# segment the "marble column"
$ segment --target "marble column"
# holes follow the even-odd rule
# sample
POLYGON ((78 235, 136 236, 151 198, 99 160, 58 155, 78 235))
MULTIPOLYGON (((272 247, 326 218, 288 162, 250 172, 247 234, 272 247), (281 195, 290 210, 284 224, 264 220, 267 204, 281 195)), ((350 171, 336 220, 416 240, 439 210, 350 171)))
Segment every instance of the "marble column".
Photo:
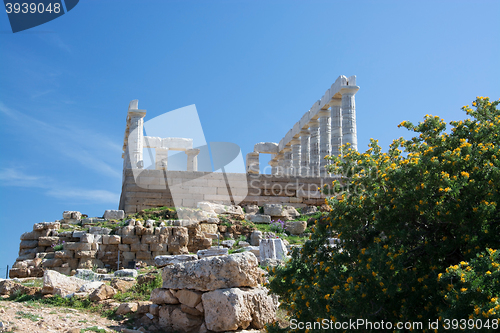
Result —
POLYGON ((319 133, 319 121, 316 119, 314 119, 309 122, 310 138, 310 170, 309 175, 315 177, 319 177, 320 157, 320 149, 319 145, 320 143, 319 138, 320 140, 319 133))
POLYGON ((259 174, 260 172, 259 157, 259 153, 253 152, 251 152, 247 154, 246 159, 246 163, 247 173, 255 174, 259 174))
POLYGON ((187 154, 187 171, 197 171, 197 155, 199 154, 200 150, 201 149, 189 149, 184 152, 187 154))
POLYGON ((286 146, 283 148, 284 156, 284 161, 283 165, 284 169, 284 174, 287 175, 291 175, 292 173, 292 149, 290 146, 286 146))
POLYGON ((301 160, 301 152, 300 139, 298 138, 293 138, 290 142, 290 143, 292 147, 292 164, 293 170, 292 175, 297 176, 300 174, 301 160))
POLYGON ((128 142, 128 146, 130 161, 130 165, 133 170, 137 168, 142 169, 143 167, 143 149, 144 145, 143 124, 144 124, 143 119, 147 113, 145 111, 136 109, 129 109, 128 114, 129 119, 130 117, 130 122, 128 142))
POLYGON ((331 103, 330 102, 331 108, 331 155, 338 156, 342 155, 340 150, 342 145, 342 124, 341 103, 341 99, 333 99, 331 103))
POLYGON ((340 91, 342 98, 342 139, 342 144, 351 143, 350 148, 357 151, 357 135, 356 124, 355 101, 355 95, 359 88, 358 86, 343 86, 340 91))
POLYGON ((310 153, 310 131, 306 129, 304 131, 304 129, 300 131, 301 147, 301 166, 300 175, 303 176, 307 176, 309 175, 310 153))
POLYGON ((323 177, 327 175, 327 172, 325 166, 330 162, 323 157, 331 155, 331 111, 327 110, 320 110, 318 113, 320 124, 320 176, 323 177))
POLYGON ((158 170, 167 170, 168 156, 168 149, 164 148, 155 148, 155 169, 158 170))
POLYGON ((284 154, 283 152, 279 152, 281 153, 277 154, 276 158, 278 162, 277 171, 277 175, 284 175, 285 173, 285 165, 284 154))
POLYGON ((271 165, 271 174, 273 175, 277 175, 278 173, 278 160, 274 159, 272 159, 269 162, 270 167, 271 165))

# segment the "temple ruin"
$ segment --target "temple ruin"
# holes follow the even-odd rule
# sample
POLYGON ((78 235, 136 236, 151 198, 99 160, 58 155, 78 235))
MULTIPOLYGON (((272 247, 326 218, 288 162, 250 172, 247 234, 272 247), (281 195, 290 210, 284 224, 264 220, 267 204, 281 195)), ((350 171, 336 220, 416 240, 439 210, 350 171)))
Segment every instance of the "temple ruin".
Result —
POLYGON ((193 147, 193 140, 188 138, 165 138, 145 136, 143 129, 146 111, 138 109, 138 100, 129 103, 123 149, 123 182, 119 208, 131 213, 157 206, 196 207, 197 202, 208 201, 225 204, 248 204, 281 203, 301 207, 307 205, 319 205, 324 203, 324 195, 317 189, 330 184, 339 176, 328 174, 325 168, 328 162, 323 156, 332 155, 338 156, 342 145, 349 142, 351 149, 357 150, 355 95, 359 89, 356 83, 356 77, 339 76, 327 91, 293 126, 278 143, 270 142, 255 143, 254 151, 246 155, 246 173, 231 173, 198 171, 196 159, 201 149, 193 147), (186 155, 187 167, 185 171, 172 171, 168 169, 168 150, 183 151, 186 155), (259 154, 271 154, 271 174, 260 174, 259 154), (143 152, 145 148, 155 149, 155 168, 144 169, 143 152))

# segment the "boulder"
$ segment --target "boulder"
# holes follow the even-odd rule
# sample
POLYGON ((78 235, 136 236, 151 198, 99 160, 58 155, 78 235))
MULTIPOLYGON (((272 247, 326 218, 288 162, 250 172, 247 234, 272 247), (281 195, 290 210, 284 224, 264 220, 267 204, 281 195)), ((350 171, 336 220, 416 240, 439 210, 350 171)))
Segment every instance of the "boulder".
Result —
POLYGON ((294 219, 300 216, 300 213, 292 206, 283 206, 283 210, 282 215, 283 216, 287 219, 290 220, 294 219))
POLYGON ((90 294, 89 298, 91 301, 95 301, 97 302, 112 298, 116 293, 115 289, 111 288, 113 287, 103 284, 101 286, 96 289, 90 294))
POLYGON ((198 260, 198 255, 182 254, 180 255, 166 255, 156 256, 154 259, 156 267, 160 268, 168 265, 172 265, 178 263, 195 260, 198 260))
POLYGON ((32 287, 25 286, 19 283, 12 280, 8 280, 0 279, 0 295, 6 295, 10 296, 14 295, 18 293, 20 294, 33 295, 38 292, 40 292, 40 288, 32 287))
POLYGON ((271 222, 271 216, 262 214, 246 214, 245 217, 245 219, 254 223, 258 223, 259 224, 261 223, 266 224, 270 224, 271 222))
POLYGON ((110 286, 112 287, 116 290, 122 292, 124 292, 133 287, 136 283, 136 281, 135 280, 131 281, 129 281, 122 279, 113 279, 112 281, 111 279, 110 286))
POLYGON ((103 282, 98 281, 94 281, 88 282, 88 281, 83 285, 82 285, 78 291, 78 293, 82 293, 89 294, 93 293, 93 292, 104 284, 103 282))
POLYGON ((80 290, 80 288, 89 282, 75 277, 69 277, 52 270, 45 270, 43 278, 43 283, 42 294, 56 294, 64 297, 69 294, 74 293, 80 290))
POLYGON ((123 303, 117 308, 116 313, 118 315, 124 315, 132 312, 136 312, 138 308, 138 304, 134 302, 130 302, 128 303, 123 303))
POLYGON ((241 207, 236 205, 236 206, 218 204, 214 203, 206 202, 198 202, 197 207, 206 212, 218 214, 230 214, 239 215, 243 214, 243 211, 241 207))
POLYGON ((230 249, 231 248, 233 247, 236 242, 235 240, 225 240, 221 242, 221 245, 230 249))
POLYGON ((221 256, 209 257, 194 261, 190 261, 173 265, 167 266, 163 268, 163 288, 176 289, 190 289, 202 291, 208 291, 222 288, 241 287, 256 287, 263 279, 263 270, 259 268, 257 259, 253 253, 249 252, 221 256))
POLYGON ((123 219, 125 216, 125 214, 123 210, 106 210, 104 213, 103 218, 107 220, 112 220, 110 219, 118 220, 123 219))
POLYGON ((156 288, 151 292, 150 301, 154 303, 159 305, 162 304, 179 304, 179 300, 175 297, 169 289, 161 288, 156 288))
POLYGON ((259 206, 255 205, 249 205, 245 206, 245 212, 248 214, 254 214, 258 213, 260 209, 259 210, 259 206))
POLYGON ((298 235, 303 234, 307 227, 307 222, 305 221, 292 221, 290 222, 286 222, 285 227, 286 231, 293 235, 298 235))
POLYGON ((262 329, 265 324, 273 322, 275 320, 277 305, 273 297, 269 296, 266 288, 261 287, 257 288, 235 288, 221 289, 204 293, 202 297, 203 304, 205 311, 205 322, 207 329, 218 332, 241 329, 245 329, 251 326, 258 329, 262 329))

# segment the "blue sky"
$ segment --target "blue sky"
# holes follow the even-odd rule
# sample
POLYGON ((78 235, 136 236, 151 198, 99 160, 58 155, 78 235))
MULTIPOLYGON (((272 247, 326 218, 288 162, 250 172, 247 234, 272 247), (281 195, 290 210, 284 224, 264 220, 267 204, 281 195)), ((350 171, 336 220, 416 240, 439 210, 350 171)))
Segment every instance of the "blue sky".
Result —
POLYGON ((393 139, 411 134, 396 126, 403 120, 418 122, 426 114, 438 115, 448 121, 466 118, 460 107, 470 103, 478 95, 498 99, 500 92, 500 1, 193 1, 85 0, 60 18, 26 31, 12 34, 6 13, 0 15, 0 118, 1 122, 0 205, 0 277, 17 256, 20 235, 38 222, 60 219, 64 210, 77 210, 92 216, 102 216, 104 209, 117 209, 121 185, 122 158, 121 153, 128 103, 139 98, 139 108, 147 110, 146 120, 195 103, 207 142, 233 142, 240 146, 244 155, 252 150, 255 143, 265 141, 278 142, 301 116, 319 99, 339 75, 356 75, 360 89, 356 96, 358 140, 359 150, 365 150, 370 138, 378 138, 385 151, 393 139))

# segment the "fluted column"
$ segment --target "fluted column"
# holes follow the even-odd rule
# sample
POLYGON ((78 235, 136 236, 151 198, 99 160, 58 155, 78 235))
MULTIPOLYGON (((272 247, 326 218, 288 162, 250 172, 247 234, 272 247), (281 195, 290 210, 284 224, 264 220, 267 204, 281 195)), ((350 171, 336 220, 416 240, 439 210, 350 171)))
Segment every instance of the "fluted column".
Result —
POLYGON ((299 138, 295 138, 290 141, 290 143, 292 147, 292 164, 293 170, 292 175, 296 176, 300 174, 301 160, 301 151, 300 140, 299 138))
POLYGON ((358 86, 345 86, 341 88, 340 92, 342 96, 342 144, 350 143, 353 150, 357 150, 357 134, 356 123, 355 100, 355 95, 359 88, 358 86))
POLYGON ((187 154, 187 171, 197 171, 197 155, 199 154, 200 150, 201 149, 189 149, 184 152, 187 154))
POLYGON ((155 169, 158 170, 167 170, 168 156, 168 149, 164 148, 155 148, 155 169))
POLYGON ((331 112, 327 110, 319 110, 318 114, 320 122, 320 176, 325 177, 327 174, 325 166, 330 162, 323 157, 331 155, 331 112))
POLYGON ((320 150, 319 143, 320 145, 319 138, 320 140, 319 133, 319 121, 316 119, 314 119, 309 122, 310 138, 310 176, 319 177, 320 157, 320 150))
POLYGON ((341 153, 340 149, 342 145, 342 124, 341 103, 341 99, 333 99, 331 103, 330 102, 331 108, 331 155, 340 157, 341 153))
POLYGON ((147 113, 145 111, 136 109, 129 109, 128 114, 130 118, 130 124, 128 141, 128 145, 131 167, 132 169, 139 168, 139 169, 143 168, 143 119, 147 113))
POLYGON ((304 176, 308 176, 309 175, 310 159, 310 131, 306 129, 300 132, 301 146, 301 164, 300 175, 304 176))
POLYGON ((283 148, 284 156, 284 161, 283 165, 284 169, 284 174, 287 175, 291 175, 293 166, 292 165, 292 149, 290 146, 286 146, 283 148))

